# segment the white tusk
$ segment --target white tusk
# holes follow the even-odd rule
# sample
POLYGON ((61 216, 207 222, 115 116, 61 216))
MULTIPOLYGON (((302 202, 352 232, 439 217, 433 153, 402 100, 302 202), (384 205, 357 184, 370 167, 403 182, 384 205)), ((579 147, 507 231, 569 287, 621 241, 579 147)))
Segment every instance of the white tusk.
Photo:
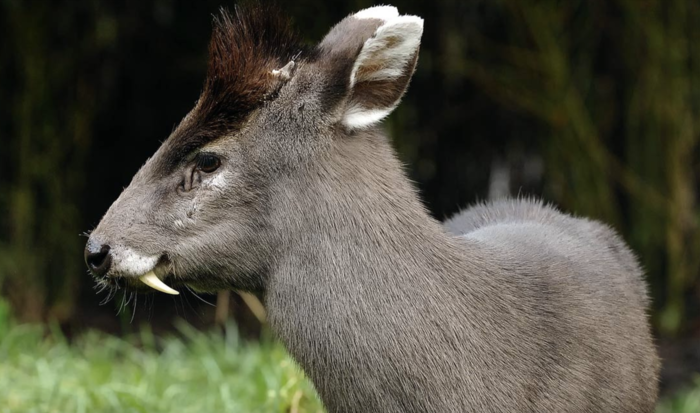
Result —
POLYGON ((164 283, 157 277, 152 270, 139 278, 143 283, 151 287, 156 290, 160 291, 167 294, 175 295, 179 295, 179 292, 175 290, 168 286, 164 283))

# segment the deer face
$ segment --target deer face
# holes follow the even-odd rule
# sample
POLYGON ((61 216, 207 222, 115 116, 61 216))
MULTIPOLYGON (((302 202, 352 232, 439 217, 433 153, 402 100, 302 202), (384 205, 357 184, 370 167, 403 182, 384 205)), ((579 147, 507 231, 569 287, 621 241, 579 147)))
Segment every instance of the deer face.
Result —
POLYGON ((85 253, 87 266, 100 283, 135 288, 146 284, 165 292, 177 294, 161 280, 175 286, 186 284, 205 291, 228 288, 252 291, 264 291, 268 270, 282 252, 280 233, 294 229, 295 215, 283 220, 269 218, 282 216, 290 205, 278 199, 281 190, 303 192, 312 164, 329 161, 332 148, 374 126, 397 105, 406 88, 415 67, 423 20, 413 16, 399 16, 396 8, 385 6, 366 9, 343 20, 312 50, 299 45, 286 22, 268 10, 238 10, 233 17, 224 12, 215 22, 207 77, 200 100, 155 154, 145 163, 90 236, 85 253), (295 183, 281 189, 280 181, 295 183))

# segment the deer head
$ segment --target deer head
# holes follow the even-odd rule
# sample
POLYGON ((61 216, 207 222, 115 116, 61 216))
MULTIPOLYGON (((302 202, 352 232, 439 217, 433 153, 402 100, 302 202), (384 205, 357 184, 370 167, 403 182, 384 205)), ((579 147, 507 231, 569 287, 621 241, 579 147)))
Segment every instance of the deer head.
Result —
MULTIPOLYGON (((201 96, 195 106, 153 156, 147 160, 92 233, 85 249, 86 264, 99 283, 139 289, 144 283, 166 293, 178 293, 168 286, 188 285, 206 291, 228 288, 250 291, 264 291, 270 266, 285 250, 285 235, 298 230, 299 209, 294 200, 304 196, 319 170, 328 170, 344 160, 336 159, 334 148, 347 144, 370 145, 378 123, 395 108, 406 89, 415 68, 423 25, 422 18, 399 15, 395 7, 374 7, 349 16, 332 28, 319 45, 310 48, 302 45, 284 18, 268 9, 256 6, 231 13, 223 11, 215 20, 209 51, 208 71, 201 96)), ((334 186, 325 184, 327 196, 333 197, 334 186)))

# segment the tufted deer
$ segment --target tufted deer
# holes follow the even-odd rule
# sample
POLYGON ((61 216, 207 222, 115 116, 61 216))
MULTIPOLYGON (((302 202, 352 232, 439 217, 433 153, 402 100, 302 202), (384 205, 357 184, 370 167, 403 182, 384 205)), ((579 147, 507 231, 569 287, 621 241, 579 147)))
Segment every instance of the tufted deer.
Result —
POLYGON ((658 360, 645 313, 648 303, 642 273, 632 253, 614 232, 600 223, 565 215, 535 200, 508 200, 469 208, 442 225, 427 214, 378 123, 398 105, 415 68, 423 25, 422 18, 400 15, 393 6, 372 7, 343 19, 314 49, 301 46, 284 19, 258 5, 216 18, 211 44, 208 73, 200 99, 169 138, 142 167, 93 232, 86 247, 86 263, 100 284, 135 289, 148 285, 167 293, 178 293, 172 287, 189 286, 204 291, 233 288, 262 295, 272 328, 309 376, 329 412, 653 412, 657 393, 658 360))

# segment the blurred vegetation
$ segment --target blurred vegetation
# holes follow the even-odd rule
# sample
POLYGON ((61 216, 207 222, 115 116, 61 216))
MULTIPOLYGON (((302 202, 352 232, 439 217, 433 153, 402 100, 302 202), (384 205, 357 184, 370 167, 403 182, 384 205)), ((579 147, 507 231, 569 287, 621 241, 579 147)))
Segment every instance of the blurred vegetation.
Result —
MULTIPOLYGON (((653 323, 661 338, 700 337, 700 240, 698 194, 700 168, 700 2, 694 0, 476 0, 464 2, 449 0, 394 0, 401 12, 425 17, 425 30, 418 69, 405 100, 385 124, 433 216, 442 218, 493 193, 494 176, 505 173, 508 193, 538 195, 570 212, 603 220, 616 228, 638 254, 648 274, 653 302, 653 323)), ((195 324, 210 324, 214 313, 197 304, 160 297, 143 311, 126 311, 118 322, 112 306, 100 307, 82 262, 83 232, 93 227, 145 159, 152 154, 197 99, 204 76, 211 15, 223 4, 219 1, 182 2, 173 0, 50 2, 0 0, 0 285, 0 291, 21 321, 56 322, 67 332, 92 327, 121 333, 146 320, 158 331, 170 329, 176 314, 205 316, 195 324)), ((309 41, 318 41, 330 26, 352 11, 372 5, 368 0, 299 0, 282 6, 309 41)), ((87 369, 67 345, 44 340, 35 351, 55 351, 87 369)), ((95 345, 105 352, 121 341, 89 334, 78 350, 95 345)), ((36 331, 24 336, 26 346, 39 335, 36 331)), ((168 357, 166 352, 148 352, 148 357, 168 357)), ((697 393, 690 392, 687 400, 697 400, 697 393)))
POLYGON ((700 411, 700 379, 697 379, 694 386, 679 393, 672 397, 666 398, 660 402, 657 408, 657 413, 695 413, 700 411))
POLYGON ((3 180, 0 184, 0 203, 2 230, 0 234, 0 280, 6 289, 13 291, 12 301, 24 318, 31 320, 43 320, 48 312, 59 318, 69 317, 76 292, 77 280, 84 273, 78 257, 82 249, 78 238, 79 212, 75 200, 84 190, 84 162, 92 136, 92 123, 95 112, 95 92, 89 71, 96 52, 101 47, 98 34, 81 24, 81 20, 90 17, 89 10, 49 7, 48 3, 29 5, 25 3, 4 2, 2 15, 3 37, 2 43, 3 57, 0 63, 3 97, 0 108, 4 115, 0 121, 4 148, 0 154, 3 180))
POLYGON ((548 196, 564 208, 582 215, 596 217, 620 229, 638 253, 653 282, 658 327, 666 334, 678 333, 687 317, 687 300, 697 300, 700 263, 700 232, 698 228, 698 154, 700 139, 700 29, 700 2, 680 0, 660 1, 525 2, 506 0, 502 4, 509 31, 504 39, 496 40, 476 31, 467 37, 472 39, 472 53, 459 62, 465 74, 501 103, 523 111, 545 125, 541 152, 546 164, 545 189, 548 196))
POLYGON ((70 344, 56 326, 46 335, 46 328, 40 325, 17 325, 5 316, 7 312, 0 301, 0 386, 0 412, 140 412, 147 413, 170 412, 251 412, 308 413, 322 412, 322 407, 315 392, 300 370, 279 344, 266 339, 258 343, 245 343, 240 340, 233 325, 228 326, 226 334, 201 332, 184 323, 179 324, 178 335, 157 338, 146 327, 138 334, 122 338, 91 331, 70 344))

